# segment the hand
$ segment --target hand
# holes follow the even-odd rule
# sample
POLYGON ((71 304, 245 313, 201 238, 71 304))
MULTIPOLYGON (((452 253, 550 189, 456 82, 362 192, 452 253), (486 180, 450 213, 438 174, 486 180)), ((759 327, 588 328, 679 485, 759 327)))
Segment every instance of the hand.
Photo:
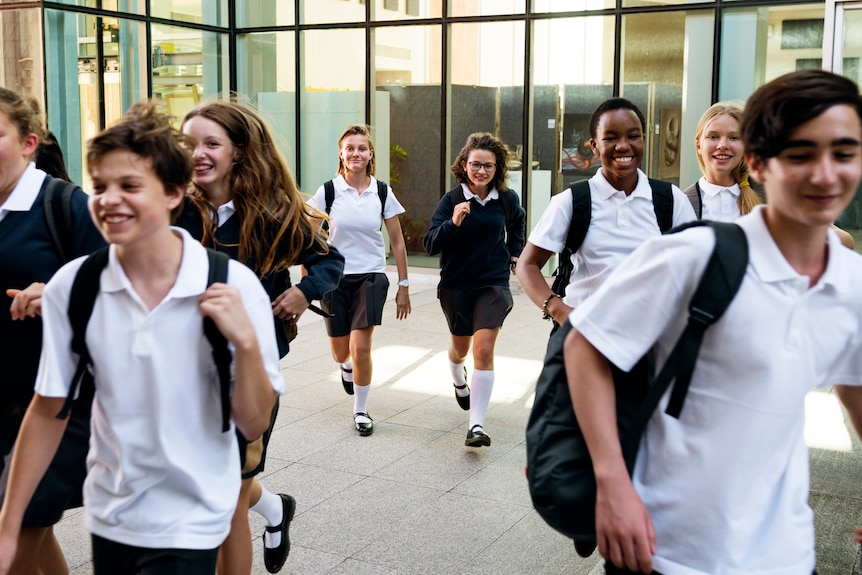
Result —
POLYGON ((399 286, 396 295, 396 315, 397 319, 401 320, 405 319, 410 314, 412 310, 410 302, 409 291, 407 287, 399 286))
POLYGON ((465 218, 470 213, 471 201, 466 201, 455 205, 452 216, 452 220, 455 226, 460 227, 460 226, 465 218))
POLYGON ((34 318, 41 315, 41 297, 44 290, 45 284, 40 282, 36 282, 31 284, 23 290, 15 289, 7 289, 5 294, 13 299, 10 309, 10 315, 13 320, 22 320, 28 317, 34 318))
POLYGON ((296 322, 299 318, 308 308, 310 302, 306 298, 305 294, 296 286, 292 286, 279 295, 272 303, 273 313, 278 318, 291 322, 296 322))
POLYGON ((567 320, 573 309, 573 308, 564 303, 562 299, 553 296, 548 303, 547 310, 548 313, 558 325, 562 325, 567 320))
POLYGON ((649 513, 634 488, 629 477, 625 476, 610 485, 599 483, 597 491, 596 516, 596 529, 599 553, 607 560, 619 567, 624 567, 632 571, 648 573, 652 573, 652 557, 655 553, 655 533, 649 513))
POLYGON ((519 258, 514 256, 510 258, 509 266, 510 268, 510 272, 514 274, 517 273, 515 269, 519 258))
POLYGON ((256 333, 243 305, 239 292, 235 287, 220 283, 213 283, 199 298, 199 305, 201 313, 204 317, 210 317, 227 340, 237 348, 257 343, 256 333))

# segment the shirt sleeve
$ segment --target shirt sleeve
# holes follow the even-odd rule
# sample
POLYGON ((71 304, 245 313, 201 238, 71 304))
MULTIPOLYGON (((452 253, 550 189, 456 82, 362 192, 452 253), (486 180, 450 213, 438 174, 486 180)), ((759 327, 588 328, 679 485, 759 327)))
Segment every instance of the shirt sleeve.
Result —
POLYGON ((43 334, 42 347, 35 387, 35 391, 45 397, 66 397, 77 366, 77 355, 71 351, 72 331, 67 312, 72 282, 85 257, 81 257, 62 267, 47 284, 42 296, 42 320, 43 334))
POLYGON ((452 217, 454 209, 451 191, 441 198, 429 223, 429 227, 423 237, 423 245, 428 255, 435 255, 446 249, 457 235, 460 228, 452 222, 452 217))
POLYGON ((384 215, 384 219, 389 219, 406 211, 404 207, 400 203, 396 197, 391 187, 387 186, 387 192, 386 203, 383 211, 384 215))
POLYGON ((501 193, 510 193, 513 197, 512 201, 515 208, 515 213, 512 222, 507 222, 507 247, 511 257, 519 257, 524 247, 526 227, 525 220, 525 211, 521 205, 520 196, 511 189, 510 191, 501 193))
POLYGON ((552 197, 549 204, 529 236, 528 241, 535 246, 553 253, 558 253, 563 250, 572 218, 572 193, 570 188, 552 197))
POLYGON ((345 260, 343 255, 334 247, 330 245, 328 253, 324 254, 318 252, 313 246, 302 251, 296 263, 305 267, 308 273, 297 285, 309 302, 320 299, 324 293, 336 288, 343 274, 345 260))

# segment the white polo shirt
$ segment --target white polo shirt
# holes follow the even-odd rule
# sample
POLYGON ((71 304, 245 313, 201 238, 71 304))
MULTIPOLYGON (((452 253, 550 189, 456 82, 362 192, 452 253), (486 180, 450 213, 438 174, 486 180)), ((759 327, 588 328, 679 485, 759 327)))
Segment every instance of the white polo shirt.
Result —
MULTIPOLYGON (((172 228, 183 240, 182 262, 176 282, 162 302, 150 312, 133 288, 116 257, 115 247, 111 245, 109 262, 102 274, 99 294, 87 329, 87 345, 92 357, 96 388, 91 421, 92 432, 84 492, 86 529, 114 542, 149 548, 211 549, 220 545, 228 533, 240 486, 239 460, 234 430, 223 433, 218 379, 210 345, 204 336, 198 298, 205 290, 208 272, 207 252, 184 230, 172 228)), ((78 361, 70 347, 72 335, 67 313, 71 284, 84 258, 79 258, 60 269, 47 285, 42 300, 44 341, 35 391, 46 397, 65 397, 78 361)), ((228 283, 237 287, 255 329, 272 388, 281 394, 285 386, 279 368, 270 300, 252 271, 232 259, 229 264, 228 283)))
POLYGON ((10 194, 0 207, 0 222, 4 219, 9 212, 26 212, 30 211, 40 191, 47 174, 43 171, 36 168, 34 162, 30 162, 21 176, 10 194))
MULTIPOLYGON (((666 415, 667 394, 650 421, 640 447, 632 481, 649 511, 657 533, 653 568, 666 575, 811 575, 815 565, 813 517, 808 505, 809 485, 808 451, 803 437, 805 396, 811 388, 839 384, 862 386, 862 256, 843 247, 834 231, 829 230, 829 264, 818 284, 809 289, 809 278, 796 273, 782 255, 765 226, 762 205, 737 221, 747 234, 751 260, 739 292, 722 318, 707 331, 679 420, 666 415)), ((699 228, 649 241, 614 272, 607 282, 569 317, 575 327, 612 362, 627 370, 656 342, 657 365, 662 366, 686 323, 688 304, 714 245, 714 235, 709 228, 699 228)))
MULTIPOLYGON (((580 249, 572 256, 573 270, 565 295, 564 302, 571 307, 577 307, 600 286, 621 261, 648 238, 661 235, 653 205, 651 188, 645 174, 638 169, 638 181, 635 189, 629 196, 613 187, 600 170, 589 180, 591 195, 591 214, 590 225, 580 249)), ((528 241, 537 247, 556 253, 562 252, 572 219, 572 193, 570 188, 551 198, 551 202, 530 234, 528 241)), ((673 202, 672 225, 676 226, 697 219, 688 199, 676 186, 672 186, 673 202)))
POLYGON ((725 187, 708 182, 705 177, 701 177, 698 182, 701 192, 702 219, 727 222, 732 222, 739 218, 741 214, 738 203, 738 199, 741 192, 739 185, 735 184, 729 187, 725 187))
MULTIPOLYGON (((330 214, 329 241, 345 258, 344 274, 384 273, 386 265, 383 236, 381 229, 381 205, 377 190, 377 181, 372 175, 369 187, 360 193, 349 185, 340 174, 333 180, 335 195, 330 214)), ((385 206, 383 212, 385 220, 406 212, 399 202, 389 186, 385 206)), ((324 187, 320 186, 308 203, 320 211, 325 211, 326 204, 324 187)))

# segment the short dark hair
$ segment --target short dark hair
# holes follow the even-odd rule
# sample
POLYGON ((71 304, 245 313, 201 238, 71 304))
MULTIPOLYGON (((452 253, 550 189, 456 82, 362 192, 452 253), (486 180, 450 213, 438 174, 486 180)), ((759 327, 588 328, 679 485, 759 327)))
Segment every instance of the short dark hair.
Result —
MULTIPOLYGON (((183 193, 191 180, 193 169, 193 161, 186 145, 188 139, 170 124, 170 117, 158 112, 154 101, 141 101, 132 105, 123 117, 115 124, 104 130, 89 141, 87 148, 87 162, 90 170, 99 163, 106 154, 118 150, 130 152, 150 162, 151 168, 166 189, 178 187, 183 193)), ((180 202, 171 215, 172 223, 182 210, 184 202, 180 202)))
POLYGON ((507 191, 508 169, 508 165, 511 155, 506 145, 498 138, 491 133, 483 132, 476 132, 469 135, 465 144, 459 152, 450 169, 457 182, 469 184, 470 180, 461 162, 467 162, 471 150, 486 150, 494 154, 496 166, 493 177, 489 185, 489 190, 495 188, 499 191, 507 191))
POLYGON ((596 139, 597 127, 602 115, 608 112, 620 109, 627 109, 633 111, 637 116, 641 123, 642 131, 646 132, 646 121, 644 115, 636 105, 630 101, 624 98, 610 98, 601 103, 594 111, 591 116, 589 125, 590 137, 596 139))
POLYGON ((745 106, 741 128, 745 151, 765 160, 775 157, 783 150, 792 132, 801 125, 815 118, 834 105, 847 104, 854 108, 862 120, 862 99, 857 85, 845 77, 821 70, 803 70, 783 75, 759 87, 751 96, 745 106))

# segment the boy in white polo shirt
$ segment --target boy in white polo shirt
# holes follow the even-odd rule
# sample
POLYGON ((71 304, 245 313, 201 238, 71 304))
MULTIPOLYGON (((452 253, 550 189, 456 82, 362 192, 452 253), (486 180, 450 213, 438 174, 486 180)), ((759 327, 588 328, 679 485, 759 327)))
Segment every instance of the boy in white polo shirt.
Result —
POLYGON ((803 435, 805 395, 814 387, 834 385, 859 430, 862 425, 862 362, 862 257, 843 247, 831 224, 850 203, 862 176, 862 99, 854 82, 818 69, 785 75, 759 88, 748 101, 742 125, 747 161, 756 180, 764 185, 768 202, 737 221, 747 235, 750 257, 744 281, 726 313, 707 331, 679 419, 665 414, 669 390, 650 420, 642 439, 631 480, 620 453, 609 362, 627 370, 652 347, 660 367, 685 326, 687 307, 715 241, 710 228, 697 228, 649 241, 620 266, 597 292, 570 315, 573 328, 565 343, 566 368, 575 412, 590 450, 597 481, 596 525, 599 551, 606 560, 607 574, 658 573, 665 575, 810 575, 815 567, 813 518, 808 503, 809 484, 808 455, 803 435))
MULTIPOLYGON (((574 268, 562 300, 550 290, 541 270, 552 254, 563 251, 572 220, 574 198, 571 187, 554 196, 531 233, 516 266, 516 273, 530 299, 558 324, 563 323, 570 312, 596 290, 623 259, 646 240, 661 234, 654 205, 654 192, 646 175, 639 169, 644 153, 645 118, 635 104, 623 98, 611 98, 601 103, 592 114, 590 121, 590 144, 601 161, 601 167, 589 181, 591 210, 588 231, 580 247, 571 257, 574 268)), ((672 198, 671 226, 676 226, 697 219, 690 203, 677 186, 670 186, 672 198)))
MULTIPOLYGON (((234 430, 223 432, 219 382, 209 341, 203 336, 203 317, 211 318, 228 341, 233 355, 230 418, 246 438, 257 438, 267 427, 276 395, 283 390, 269 298, 252 272, 234 260, 229 261, 227 284, 217 282, 207 289, 208 261, 206 250, 183 230, 169 226, 183 203, 184 190, 191 177, 192 162, 181 137, 151 103, 138 103, 118 123, 89 141, 87 159, 94 190, 89 209, 96 225, 110 245, 109 260, 100 277, 100 289, 86 335, 96 387, 92 416, 92 435, 85 486, 85 523, 92 536, 94 574, 213 574, 219 545, 227 536, 241 481, 234 430)), ((84 258, 62 267, 47 286, 43 296, 44 343, 35 395, 22 425, 0 520, 0 574, 6 573, 12 560, 23 511, 60 440, 66 421, 57 418, 69 389, 79 357, 71 351, 72 330, 67 314, 71 285, 84 258)))

